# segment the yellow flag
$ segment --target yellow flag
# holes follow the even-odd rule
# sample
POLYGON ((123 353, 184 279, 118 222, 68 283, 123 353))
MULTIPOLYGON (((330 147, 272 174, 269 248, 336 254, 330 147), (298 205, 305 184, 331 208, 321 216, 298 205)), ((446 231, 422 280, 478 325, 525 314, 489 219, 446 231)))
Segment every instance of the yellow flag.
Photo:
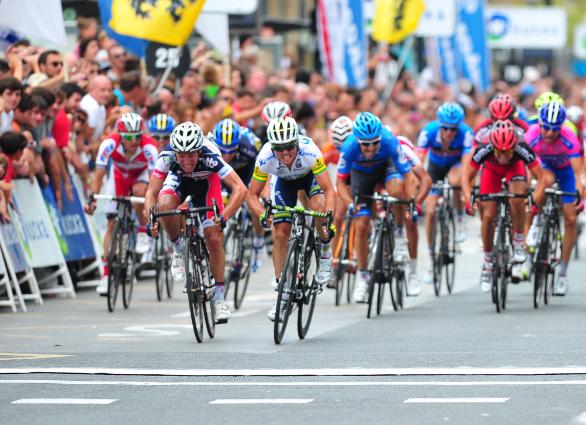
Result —
POLYGON ((372 38, 377 41, 385 41, 391 44, 399 42, 415 31, 418 25, 419 20, 425 9, 424 0, 375 0, 375 12, 372 24, 372 38))
POLYGON ((193 30, 196 21, 206 1, 204 0, 112 0, 112 17, 109 24, 112 29, 120 34, 176 46, 183 46, 193 30))

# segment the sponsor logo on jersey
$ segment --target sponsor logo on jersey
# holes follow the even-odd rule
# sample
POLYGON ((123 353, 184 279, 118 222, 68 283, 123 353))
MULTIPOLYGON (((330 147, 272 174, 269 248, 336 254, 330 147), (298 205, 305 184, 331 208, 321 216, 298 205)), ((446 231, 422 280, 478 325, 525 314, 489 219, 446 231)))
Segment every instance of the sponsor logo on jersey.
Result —
POLYGON ((203 158, 203 162, 206 167, 212 169, 213 169, 218 166, 218 162, 215 158, 211 157, 205 157, 207 158, 203 158))

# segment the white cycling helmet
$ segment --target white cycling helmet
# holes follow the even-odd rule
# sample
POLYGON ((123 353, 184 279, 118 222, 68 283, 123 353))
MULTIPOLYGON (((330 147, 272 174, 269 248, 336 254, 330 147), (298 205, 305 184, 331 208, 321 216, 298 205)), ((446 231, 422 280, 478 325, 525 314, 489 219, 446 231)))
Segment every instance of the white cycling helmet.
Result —
POLYGON ((144 127, 142 118, 139 114, 132 112, 129 113, 126 113, 121 116, 120 117, 116 125, 117 129, 120 134, 142 134, 144 127))
POLYGON ((577 123, 581 122, 584 116, 584 111, 581 107, 576 105, 573 105, 568 107, 566 111, 567 117, 568 120, 574 123, 577 123))
POLYGON ((181 153, 189 153, 199 151, 203 145, 204 141, 204 137, 203 132, 199 125, 189 121, 177 125, 170 136, 170 145, 173 151, 181 153))
POLYGON ((299 134, 298 126, 295 120, 289 116, 284 118, 278 118, 270 121, 267 128, 267 137, 272 146, 284 145, 298 142, 299 134))
POLYGON ((261 118, 266 125, 272 120, 277 118, 292 117, 292 112, 290 106, 286 103, 278 101, 274 101, 269 103, 264 106, 261 114, 261 118))
POLYGON ((330 127, 330 137, 333 143, 336 147, 340 146, 353 132, 353 121, 348 116, 342 115, 334 120, 330 127))

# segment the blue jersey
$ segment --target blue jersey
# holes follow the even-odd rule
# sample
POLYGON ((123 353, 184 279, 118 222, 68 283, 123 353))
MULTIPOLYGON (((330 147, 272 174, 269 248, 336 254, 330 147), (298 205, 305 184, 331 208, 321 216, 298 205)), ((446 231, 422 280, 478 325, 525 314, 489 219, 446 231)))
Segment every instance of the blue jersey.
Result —
POLYGON ((441 139, 441 133, 439 121, 436 120, 429 123, 422 129, 419 135, 417 148, 421 152, 425 152, 430 151, 429 158, 429 163, 434 164, 443 168, 448 168, 460 162, 463 155, 468 154, 472 152, 473 138, 473 130, 467 125, 462 123, 458 126, 456 135, 446 150, 441 139))
POLYGON ((350 175, 352 170, 356 170, 368 173, 374 173, 388 167, 389 161, 393 162, 398 172, 403 175, 409 172, 412 168, 407 158, 402 149, 399 140, 387 129, 383 127, 379 150, 373 158, 367 159, 363 154, 357 139, 354 135, 350 135, 346 141, 342 145, 340 158, 338 165, 338 176, 344 180, 350 175))

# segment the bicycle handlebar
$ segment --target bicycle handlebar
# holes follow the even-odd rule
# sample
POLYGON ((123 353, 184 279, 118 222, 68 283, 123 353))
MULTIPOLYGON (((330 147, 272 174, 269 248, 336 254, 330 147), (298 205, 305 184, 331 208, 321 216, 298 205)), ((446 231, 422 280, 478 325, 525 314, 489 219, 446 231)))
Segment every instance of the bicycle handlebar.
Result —
POLYGON ((286 212, 293 214, 300 214, 305 216, 309 216, 319 218, 333 219, 333 214, 330 212, 323 212, 311 210, 306 209, 301 206, 291 207, 273 204, 270 200, 265 200, 264 205, 266 212, 266 216, 272 215, 272 210, 276 210, 286 212))
POLYGON ((394 205, 407 205, 409 209, 409 213, 412 218, 416 215, 416 208, 415 203, 413 199, 409 200, 405 200, 399 199, 389 195, 374 194, 372 195, 363 195, 355 197, 355 205, 357 205, 359 198, 369 199, 375 201, 381 201, 387 207, 394 205))
POLYGON ((129 203, 144 204, 145 200, 145 197, 129 196, 117 196, 102 194, 93 194, 88 197, 88 204, 96 200, 108 200, 116 202, 124 202, 129 203))

